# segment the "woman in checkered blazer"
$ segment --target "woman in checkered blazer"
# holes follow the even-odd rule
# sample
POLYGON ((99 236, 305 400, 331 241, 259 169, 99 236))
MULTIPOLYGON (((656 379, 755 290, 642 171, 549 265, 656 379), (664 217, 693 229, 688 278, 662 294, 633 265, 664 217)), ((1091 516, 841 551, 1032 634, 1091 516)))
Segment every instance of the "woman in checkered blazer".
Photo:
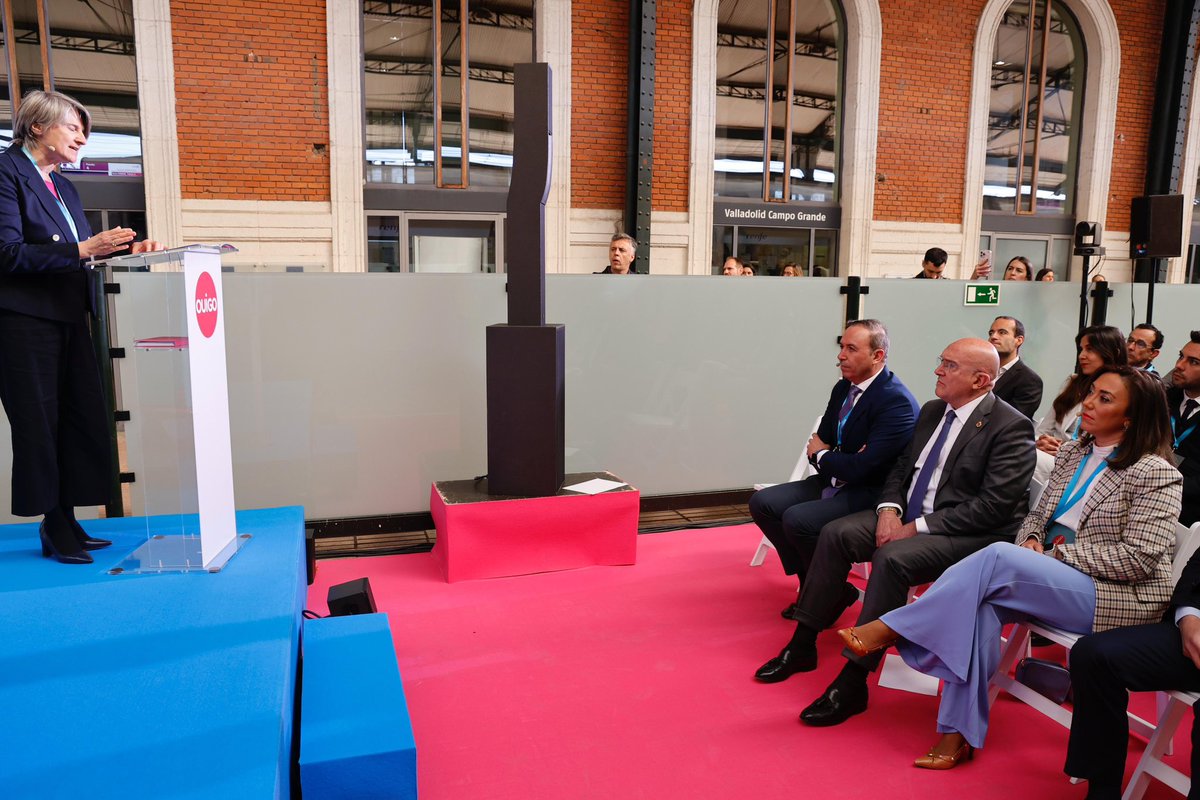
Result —
POLYGON ((950 567, 917 602, 889 613, 862 627, 838 631, 849 648, 863 655, 895 644, 907 664, 946 682, 938 716, 939 741, 915 766, 933 769, 951 769, 984 743, 989 718, 988 684, 998 665, 1002 625, 1029 618, 1078 634, 1159 620, 1172 595, 1171 569, 1176 522, 1180 513, 1182 478, 1169 460, 1171 437, 1166 399, 1159 379, 1124 365, 1099 372, 1082 404, 1081 439, 1062 443, 1044 493, 1017 533, 1016 545, 999 542, 950 567))

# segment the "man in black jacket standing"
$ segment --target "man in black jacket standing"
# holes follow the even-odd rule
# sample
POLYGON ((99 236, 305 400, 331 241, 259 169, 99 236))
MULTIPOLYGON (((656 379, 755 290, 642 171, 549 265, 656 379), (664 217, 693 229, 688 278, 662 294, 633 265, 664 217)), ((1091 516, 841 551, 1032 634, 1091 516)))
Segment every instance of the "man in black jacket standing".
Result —
POLYGON ((1180 518, 1182 524, 1189 526, 1200 520, 1200 430, 1200 370, 1200 331, 1191 331, 1189 342, 1182 347, 1175 369, 1171 372, 1172 386, 1167 391, 1167 399, 1174 439, 1173 444, 1176 466, 1184 477, 1182 512, 1180 518))
POLYGON ((1019 357, 1019 351, 1025 340, 1026 333, 1024 325, 1016 317, 995 317, 988 334, 988 340, 996 350, 1000 360, 1000 373, 993 388, 993 393, 1032 420, 1041 403, 1043 392, 1043 382, 1039 375, 1019 357))
MULTIPOLYGON (((1185 567, 1162 623, 1117 628, 1083 637, 1071 648, 1070 657, 1074 706, 1065 771, 1070 776, 1088 780, 1088 800, 1116 800, 1120 797, 1129 737, 1127 710, 1130 691, 1200 690, 1200 550, 1185 567)), ((1191 766, 1194 778, 1189 799, 1200 800, 1200 724, 1193 724, 1191 766)))

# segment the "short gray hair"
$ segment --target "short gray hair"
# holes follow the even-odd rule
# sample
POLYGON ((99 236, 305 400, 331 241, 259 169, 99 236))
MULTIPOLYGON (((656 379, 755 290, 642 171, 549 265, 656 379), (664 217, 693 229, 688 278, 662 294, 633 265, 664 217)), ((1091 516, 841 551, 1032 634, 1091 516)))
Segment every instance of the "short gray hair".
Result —
POLYGON ((638 246, 637 240, 629 234, 622 232, 618 232, 611 237, 610 244, 624 240, 630 242, 631 246, 636 250, 638 246))
POLYGON ((869 335, 869 343, 872 350, 882 350, 886 357, 890 344, 887 330, 883 323, 875 319, 862 319, 850 321, 846 326, 847 329, 854 326, 860 326, 865 328, 869 335))
POLYGON ((43 129, 66 121, 72 112, 77 114, 82 124, 85 138, 90 136, 91 126, 90 113, 80 102, 65 94, 52 91, 32 90, 23 97, 13 123, 13 144, 25 145, 27 141, 37 141, 33 129, 34 125, 43 129))

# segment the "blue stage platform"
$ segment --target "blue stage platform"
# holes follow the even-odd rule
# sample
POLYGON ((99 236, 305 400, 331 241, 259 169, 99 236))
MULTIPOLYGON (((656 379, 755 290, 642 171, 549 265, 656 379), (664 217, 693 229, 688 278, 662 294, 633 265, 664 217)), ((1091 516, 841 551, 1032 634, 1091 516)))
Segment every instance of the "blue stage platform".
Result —
POLYGON ((94 566, 63 565, 41 557, 36 524, 0 526, 0 796, 9 800, 60 798, 198 798, 226 800, 289 797, 292 724, 301 615, 305 598, 303 509, 288 508, 238 512, 238 532, 253 536, 220 573, 117 575, 106 574, 145 538, 145 518, 86 521, 87 529, 116 543, 94 554, 94 566))

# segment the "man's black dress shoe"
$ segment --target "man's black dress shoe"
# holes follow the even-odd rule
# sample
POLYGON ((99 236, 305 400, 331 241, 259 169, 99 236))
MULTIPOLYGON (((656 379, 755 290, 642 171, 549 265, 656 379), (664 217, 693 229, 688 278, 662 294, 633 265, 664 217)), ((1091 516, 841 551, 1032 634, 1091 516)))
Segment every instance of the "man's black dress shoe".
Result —
MULTIPOLYGON (((858 589, 848 582, 846 582, 843 587, 842 608, 835 614, 834 618, 840 617, 845 610, 850 607, 859 600, 859 596, 858 589)), ((783 618, 795 621, 800 621, 796 614, 799 607, 799 600, 790 604, 780 613, 783 618)))
POLYGON ((813 671, 817 665, 817 653, 815 645, 801 648, 785 647, 777 657, 771 659, 756 671, 755 679, 764 683, 774 683, 783 681, 795 673, 813 671))
POLYGON ((802 711, 799 718, 802 723, 817 727, 831 726, 840 724, 852 716, 866 710, 868 695, 865 685, 861 690, 848 691, 836 686, 830 686, 824 694, 802 711))

